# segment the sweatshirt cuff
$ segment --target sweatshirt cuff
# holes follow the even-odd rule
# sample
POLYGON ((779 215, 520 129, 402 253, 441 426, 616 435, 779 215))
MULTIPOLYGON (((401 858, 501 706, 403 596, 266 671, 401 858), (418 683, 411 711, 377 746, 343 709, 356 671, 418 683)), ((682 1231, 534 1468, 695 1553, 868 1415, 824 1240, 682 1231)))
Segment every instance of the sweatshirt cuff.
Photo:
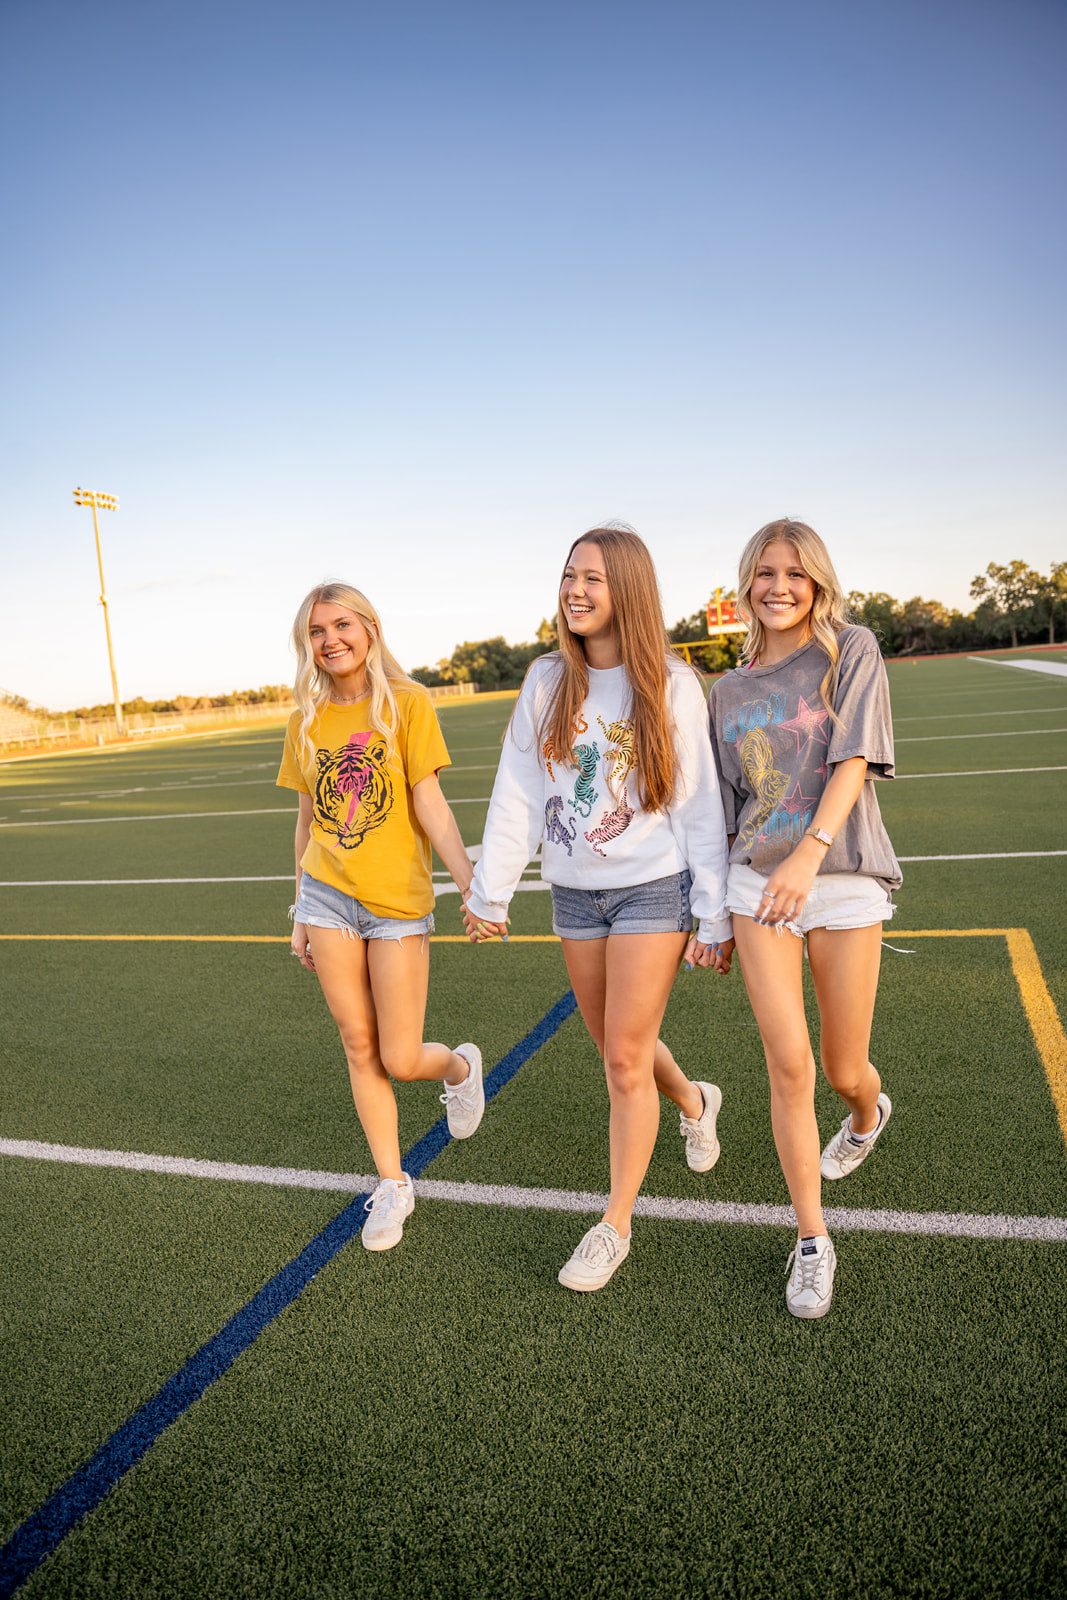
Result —
POLYGON ((508 912, 507 903, 491 904, 472 892, 466 901, 467 908, 474 916, 480 920, 498 923, 507 922, 508 912))
POLYGON ((697 933, 698 941, 707 947, 715 943, 720 944, 733 938, 732 918, 728 915, 722 918, 710 921, 705 919, 700 920, 697 933))

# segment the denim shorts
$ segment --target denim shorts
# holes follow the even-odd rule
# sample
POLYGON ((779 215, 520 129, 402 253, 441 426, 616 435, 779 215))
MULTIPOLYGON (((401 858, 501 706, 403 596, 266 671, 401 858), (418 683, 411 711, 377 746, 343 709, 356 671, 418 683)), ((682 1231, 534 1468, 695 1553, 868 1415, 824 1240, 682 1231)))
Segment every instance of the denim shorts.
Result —
POLYGON ((412 919, 379 917, 368 910, 356 899, 314 878, 305 871, 302 875, 296 903, 291 912, 294 920, 309 926, 337 930, 345 935, 363 940, 385 939, 398 940, 408 936, 428 934, 434 931, 434 919, 432 913, 412 919))
MULTIPOLYGON (((836 931, 871 926, 892 917, 895 909, 886 889, 875 878, 855 873, 817 874, 798 918, 777 925, 801 938, 814 928, 836 931)), ((732 863, 729 869, 727 888, 727 908, 731 914, 758 918, 761 896, 768 879, 746 864, 732 863)))
POLYGON ((636 934, 689 932, 693 924, 689 899, 692 877, 686 870, 644 884, 620 889, 581 889, 555 884, 551 886, 553 910, 553 930, 559 937, 577 940, 603 939, 612 934, 636 934))

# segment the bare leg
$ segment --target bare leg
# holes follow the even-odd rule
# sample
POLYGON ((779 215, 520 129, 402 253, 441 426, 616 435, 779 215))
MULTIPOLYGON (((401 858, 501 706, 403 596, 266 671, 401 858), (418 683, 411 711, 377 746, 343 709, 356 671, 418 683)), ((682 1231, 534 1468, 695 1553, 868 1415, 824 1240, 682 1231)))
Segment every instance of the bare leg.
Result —
POLYGON ((364 941, 343 935, 339 930, 310 927, 309 939, 322 991, 339 1030, 347 1061, 355 1106, 380 1178, 402 1178, 396 1107, 390 1076, 406 1079, 443 1079, 460 1082, 468 1072, 467 1063, 440 1044, 423 1045, 421 1038, 428 981, 428 951, 426 938, 418 934, 402 941, 364 941))
POLYGON ((799 1238, 826 1234, 821 1206, 820 1141, 814 1107, 815 1064, 807 1029, 802 989, 802 940, 789 933, 780 934, 743 916, 734 916, 734 934, 745 983, 764 1046, 770 1083, 772 1127, 779 1158, 797 1218, 799 1238))
POLYGON ((704 1099, 702 1093, 678 1066, 670 1051, 661 1039, 657 1039, 654 1061, 654 1074, 657 1089, 676 1105, 683 1114, 691 1118, 699 1118, 704 1112, 704 1099))
POLYGON ((878 1122, 877 1100, 881 1087, 880 1077, 869 1061, 869 1046, 878 979, 883 930, 880 922, 870 927, 848 930, 813 929, 808 937, 808 955, 820 1011, 820 1050, 823 1068, 829 1082, 850 1108, 853 1132, 860 1134, 873 1131, 878 1122))
POLYGON ((682 933, 617 935, 604 940, 562 940, 565 958, 580 1011, 604 1059, 611 1108, 609 1122, 611 1193, 605 1218, 623 1238, 629 1235, 633 1204, 645 1176, 659 1126, 659 1105, 655 1074, 657 1037, 669 994, 688 937, 682 933))
MULTIPOLYGON (((654 1058, 654 1075, 657 1089, 669 1099, 688 1117, 697 1118, 703 1113, 704 1103, 702 1094, 678 1066, 671 1052, 662 1039, 657 1037, 654 1058)), ((589 1014, 579 1001, 579 1007, 588 1030, 602 1058, 605 1054, 604 1021, 604 971, 598 958, 591 962, 589 970, 582 981, 589 983, 589 1014), (598 972, 601 982, 597 982, 598 972)), ((568 941, 576 945, 584 943, 599 944, 607 941, 568 941)))

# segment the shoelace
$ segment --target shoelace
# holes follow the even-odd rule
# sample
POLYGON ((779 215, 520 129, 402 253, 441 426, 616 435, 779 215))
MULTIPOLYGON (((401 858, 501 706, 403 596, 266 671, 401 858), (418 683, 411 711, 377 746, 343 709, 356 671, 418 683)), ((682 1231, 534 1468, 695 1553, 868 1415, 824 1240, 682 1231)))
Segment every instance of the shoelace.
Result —
POLYGON ((700 1119, 689 1119, 682 1114, 680 1118, 681 1130, 688 1148, 697 1147, 703 1147, 706 1142, 703 1130, 699 1126, 700 1119))
POLYGON ((593 1265, 599 1256, 606 1256, 608 1260, 614 1260, 618 1253, 618 1245, 615 1239, 608 1233, 602 1224, 594 1229, 589 1239, 582 1246, 579 1253, 582 1259, 593 1265))
POLYGON ((368 1212, 379 1210, 384 1213, 400 1203, 399 1190, 399 1183, 395 1180, 383 1180, 365 1203, 364 1209, 368 1212))
POLYGON ((447 1105, 450 1100, 459 1100, 463 1102, 470 1097, 470 1092, 474 1086, 474 1076, 473 1069, 468 1071, 468 1076, 458 1085, 452 1085, 444 1084, 444 1092, 439 1097, 440 1103, 447 1105))
POLYGON ((800 1292, 811 1289, 822 1296, 823 1288, 816 1281, 820 1269, 827 1260, 828 1252, 825 1248, 820 1254, 808 1260, 798 1255, 795 1247, 787 1261, 786 1273, 787 1277, 796 1259, 801 1279, 800 1292))

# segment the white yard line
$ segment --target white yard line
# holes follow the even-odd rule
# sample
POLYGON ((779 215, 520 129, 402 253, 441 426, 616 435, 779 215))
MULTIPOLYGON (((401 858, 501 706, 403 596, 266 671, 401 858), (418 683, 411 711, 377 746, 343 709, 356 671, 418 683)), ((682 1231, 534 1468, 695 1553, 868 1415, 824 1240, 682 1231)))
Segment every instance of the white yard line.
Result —
POLYGON ((1059 714, 1067 711, 1067 705, 1041 708, 1033 707, 1019 708, 1008 711, 986 711, 971 713, 950 713, 894 717, 894 725, 901 725, 906 722, 937 720, 950 720, 985 719, 996 716, 1009 716, 1016 717, 1027 715, 1059 714))
MULTIPOLYGON (((262 1166, 75 1147, 28 1140, 0 1139, 0 1154, 31 1159, 220 1181, 243 1182, 347 1194, 370 1193, 377 1185, 377 1176, 262 1166)), ((1013 1239, 1067 1243, 1067 1218, 882 1210, 829 1207, 823 1213, 832 1228, 962 1238, 1013 1239)), ((598 1214, 606 1208, 607 1196, 599 1193, 416 1179, 416 1194, 425 1199, 517 1209, 533 1209, 598 1214)), ((713 1224, 794 1227, 795 1219, 792 1207, 638 1196, 635 1214, 664 1220, 713 1224)))
POLYGON ((293 872, 276 875, 220 877, 187 877, 77 880, 24 880, 0 881, 0 887, 104 886, 261 882, 293 882, 293 872))
POLYGON ((896 858, 902 863, 921 862, 978 860, 1057 857, 1067 855, 1067 850, 997 852, 950 855, 906 856, 896 858))
MULTIPOLYGON (((27 822, 16 820, 0 820, 0 828, 53 826, 66 825, 86 825, 98 823, 150 822, 258 815, 279 815, 294 821, 296 814, 296 806, 283 808, 276 807, 245 810, 234 810, 203 813, 162 813, 144 816, 108 817, 85 817, 27 822)), ((470 803, 488 803, 490 796, 478 797, 450 797, 449 806, 470 803)))
MULTIPOLYGON (((275 875, 220 877, 187 877, 74 880, 0 880, 0 887, 146 886, 176 884, 292 882, 292 873, 275 875)), ((1067 855, 1067 850, 1058 850, 975 853, 947 855, 904 856, 896 858, 902 863, 1026 858, 1049 858, 1067 855)), ((552 885, 539 879, 521 880, 516 886, 516 892, 548 891, 552 885)), ((456 885, 450 882, 434 882, 435 896, 457 893, 456 885)), ((534 866, 523 871, 537 871, 534 866)))
POLYGON ((980 662, 984 664, 1035 671, 1052 676, 1062 676, 1067 677, 1067 664, 1050 661, 1046 662, 1029 659, 999 660, 978 656, 967 656, 968 660, 980 662))
POLYGON ((280 815, 292 821, 296 815, 296 806, 283 808, 276 807, 203 813, 162 813, 145 816, 103 817, 82 817, 74 819, 60 819, 45 821, 26 822, 5 820, 0 822, 0 827, 32 827, 70 825, 86 825, 98 823, 151 822, 212 818, 217 817, 258 815, 280 815))
POLYGON ((897 774, 894 781, 904 781, 931 778, 954 778, 972 776, 986 776, 1006 774, 1019 774, 1067 770, 1067 765, 1054 765, 1013 769, 991 769, 949 772, 897 774))
POLYGON ((1067 732, 1067 727, 1058 727, 1027 730, 998 731, 986 733, 965 733, 956 735, 908 736, 895 740, 896 744, 912 742, 946 742, 963 739, 998 738, 1016 737, 1020 736, 1041 737, 1046 735, 1067 732))

